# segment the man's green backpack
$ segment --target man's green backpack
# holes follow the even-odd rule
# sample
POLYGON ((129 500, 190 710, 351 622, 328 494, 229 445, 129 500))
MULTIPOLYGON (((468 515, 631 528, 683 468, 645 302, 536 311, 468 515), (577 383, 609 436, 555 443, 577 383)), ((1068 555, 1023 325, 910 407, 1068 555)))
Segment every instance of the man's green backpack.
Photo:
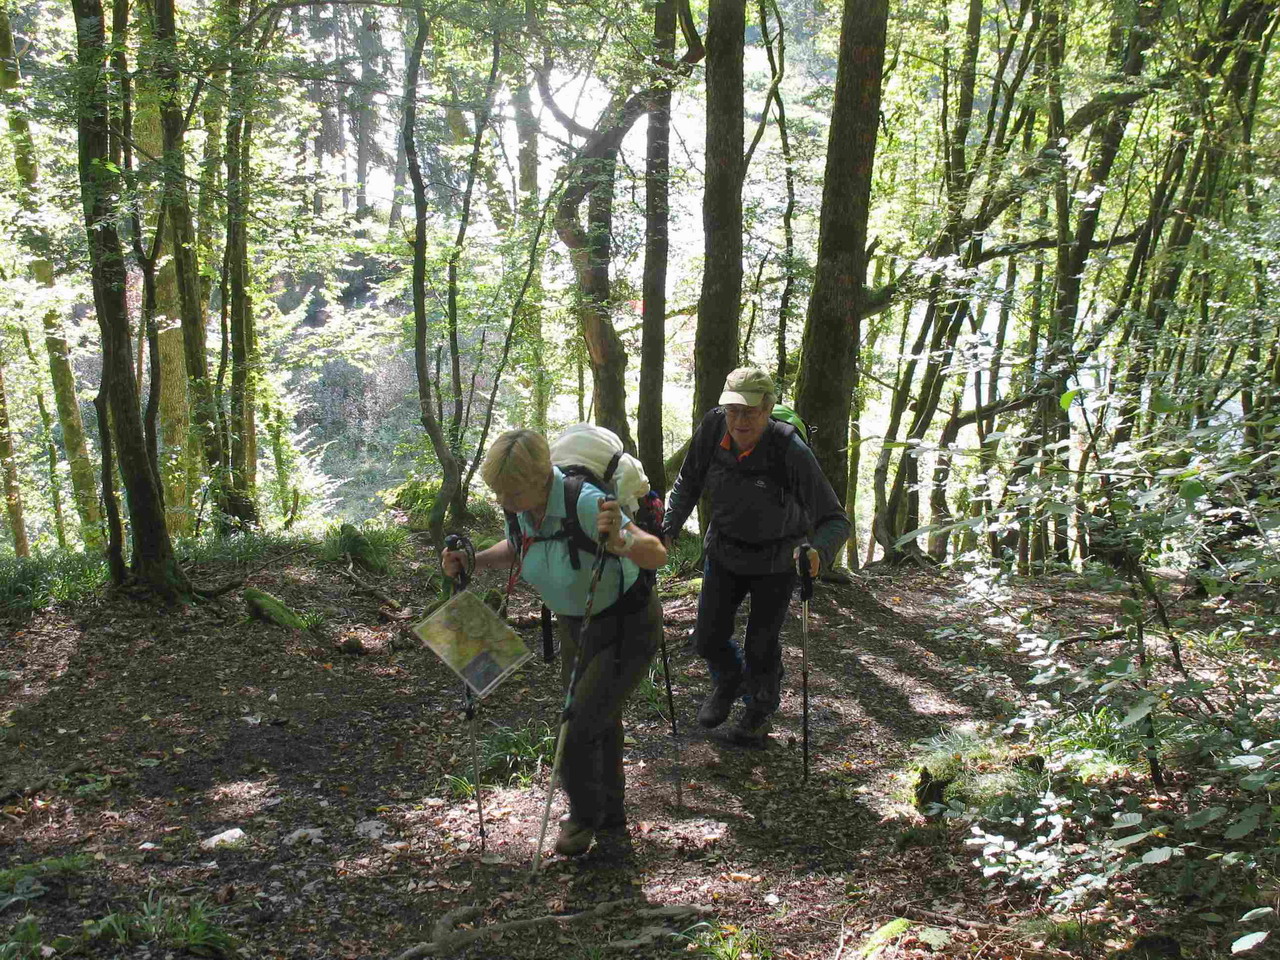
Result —
POLYGON ((792 425, 806 444, 810 444, 810 431, 807 425, 799 415, 792 409, 786 406, 778 404, 774 406, 771 415, 773 419, 792 425))

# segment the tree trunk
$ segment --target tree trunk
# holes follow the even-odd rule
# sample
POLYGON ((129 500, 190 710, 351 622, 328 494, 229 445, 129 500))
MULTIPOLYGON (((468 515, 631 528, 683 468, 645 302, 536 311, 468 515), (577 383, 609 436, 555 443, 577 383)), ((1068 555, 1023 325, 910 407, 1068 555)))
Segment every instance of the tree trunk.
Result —
POLYGON ((10 426, 7 397, 5 389, 3 364, 0 362, 0 471, 2 475, 7 516, 13 540, 15 555, 24 558, 31 556, 27 535, 14 444, 10 426))
POLYGON ((440 464, 443 476, 440 489, 428 517, 428 527, 435 545, 444 546, 444 513, 461 486, 461 469, 434 408, 432 397, 432 379, 428 361, 426 287, 426 259, 428 202, 425 184, 419 162, 415 135, 417 90, 422 54, 430 29, 422 0, 416 0, 416 34, 406 70, 402 135, 414 197, 415 229, 413 238, 412 293, 414 312, 415 345, 414 352, 421 420, 440 464))
MULTIPOLYGON (((249 287, 249 264, 247 239, 249 148, 252 132, 252 120, 250 115, 252 74, 241 65, 231 67, 225 155, 227 212, 226 263, 231 360, 229 487, 236 502, 244 506, 245 521, 256 521, 255 493, 257 452, 256 435, 256 388, 259 375, 255 323, 249 287)), ((240 0, 229 0, 227 7, 228 20, 234 31, 240 23, 240 0)))
MULTIPOLYGON (((550 344, 545 340, 543 332, 543 292, 540 258, 530 276, 530 283, 519 319, 523 366, 527 372, 522 377, 531 396, 528 423, 538 432, 546 432, 547 417, 552 395, 550 344)), ((541 227, 538 175, 539 167, 539 136, 538 123, 532 107, 531 90, 527 77, 523 73, 511 95, 519 146, 517 155, 518 173, 517 221, 524 236, 541 227)))
POLYGON ((726 375, 737 366, 743 268, 742 203, 744 136, 744 99, 743 76, 745 15, 745 0, 710 0, 707 31, 705 186, 703 205, 704 247, 705 253, 694 354, 694 404, 692 424, 696 427, 704 414, 717 405, 726 375))
MULTIPOLYGON (((55 311, 47 310, 42 319, 55 402, 70 470, 73 495, 80 522, 80 533, 86 550, 100 550, 103 544, 97 487, 88 451, 76 388, 75 375, 69 359, 69 350, 60 319, 55 311)), ((29 222, 36 223, 39 170, 28 122, 19 102, 9 103, 7 118, 18 181, 18 202, 31 216, 29 222)), ((31 276, 44 287, 52 287, 54 283, 53 265, 48 258, 48 236, 37 227, 27 226, 20 231, 20 239, 30 258, 31 276)), ((18 86, 20 76, 6 7, 0 6, 0 93, 8 94, 18 86)))
MULTIPOLYGON (((119 175, 110 163, 107 101, 103 70, 105 49, 102 6, 100 0, 73 0, 80 82, 77 107, 80 180, 97 315, 102 338, 104 388, 99 405, 104 451, 104 496, 110 497, 111 436, 114 432, 131 524, 133 573, 166 601, 177 601, 190 594, 190 586, 174 557, 167 528, 160 491, 147 454, 130 360, 125 267, 117 226, 120 212, 116 204, 120 193, 119 175)), ((117 557, 111 559, 113 577, 122 578, 124 568, 117 557)))
MULTIPOLYGON (((54 437, 54 430, 52 418, 48 410, 43 390, 37 383, 34 391, 41 423, 42 436, 45 446, 51 504, 54 512, 55 530, 59 548, 66 551, 69 547, 66 529, 61 480, 59 474, 59 453, 54 437)), ((40 371, 40 364, 33 349, 26 329, 22 328, 20 332, 25 353, 33 371, 40 371)))
MULTIPOLYGON (((484 140, 489 127, 501 59, 500 37, 495 28, 492 38, 492 55, 483 104, 476 114, 476 126, 455 241, 451 248, 447 268, 447 314, 454 408, 450 422, 449 441, 461 470, 465 456, 462 447, 466 428, 461 367, 461 350, 459 336, 459 270, 472 215, 472 206, 482 158, 484 140)), ((455 523, 464 524, 468 520, 466 483, 463 479, 458 485, 451 507, 451 516, 455 523)), ((484 353, 483 338, 475 362, 477 367, 484 353)), ((472 376, 472 394, 475 388, 472 376)))
MULTIPOLYGON (((667 488, 663 451, 663 393, 665 354, 666 287, 669 244, 669 157, 671 88, 660 85, 649 112, 646 155, 646 240, 642 287, 642 333, 640 383, 637 422, 639 456, 653 489, 664 492, 667 488)), ((660 0, 655 8, 654 42, 660 67, 668 71, 674 68, 676 9, 674 0, 660 0)))
POLYGON ((880 111, 881 85, 888 11, 888 0, 846 0, 841 30, 836 83, 826 162, 817 265, 809 306, 796 391, 797 412, 813 427, 812 448, 833 489, 843 492, 847 487, 849 416, 852 396, 857 384, 860 323, 867 268, 866 245, 872 173, 880 111))

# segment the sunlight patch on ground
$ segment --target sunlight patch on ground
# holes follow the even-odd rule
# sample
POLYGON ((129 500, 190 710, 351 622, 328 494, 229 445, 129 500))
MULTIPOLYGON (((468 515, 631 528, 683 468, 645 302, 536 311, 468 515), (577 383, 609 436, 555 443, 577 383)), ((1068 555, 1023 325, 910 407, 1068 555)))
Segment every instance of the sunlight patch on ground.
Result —
POLYGON ((205 792, 204 796, 209 803, 216 807, 219 813, 228 819, 237 820, 250 817, 266 809, 276 793, 277 783, 273 777, 257 780, 243 780, 217 784, 205 792))

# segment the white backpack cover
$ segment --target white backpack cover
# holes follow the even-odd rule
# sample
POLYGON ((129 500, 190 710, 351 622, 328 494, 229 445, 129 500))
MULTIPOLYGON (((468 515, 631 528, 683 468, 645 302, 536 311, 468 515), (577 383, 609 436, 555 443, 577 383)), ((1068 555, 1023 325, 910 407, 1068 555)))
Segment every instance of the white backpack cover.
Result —
POLYGON ((580 423, 568 427, 550 444, 551 460, 556 466, 582 465, 602 479, 615 454, 622 454, 609 484, 623 509, 629 513, 634 513, 641 498, 649 492, 650 485, 642 465, 638 459, 624 452, 624 446, 616 434, 605 428, 587 423, 580 423))

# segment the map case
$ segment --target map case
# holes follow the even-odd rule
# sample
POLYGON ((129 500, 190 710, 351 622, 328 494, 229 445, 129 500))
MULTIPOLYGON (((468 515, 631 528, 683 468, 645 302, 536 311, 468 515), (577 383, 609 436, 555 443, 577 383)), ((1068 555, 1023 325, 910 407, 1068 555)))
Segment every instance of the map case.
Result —
POLYGON ((452 597, 440 608, 412 628, 415 635, 451 669, 457 674, 478 698, 486 697, 508 676, 533 656, 516 632, 472 591, 463 590, 452 597))

